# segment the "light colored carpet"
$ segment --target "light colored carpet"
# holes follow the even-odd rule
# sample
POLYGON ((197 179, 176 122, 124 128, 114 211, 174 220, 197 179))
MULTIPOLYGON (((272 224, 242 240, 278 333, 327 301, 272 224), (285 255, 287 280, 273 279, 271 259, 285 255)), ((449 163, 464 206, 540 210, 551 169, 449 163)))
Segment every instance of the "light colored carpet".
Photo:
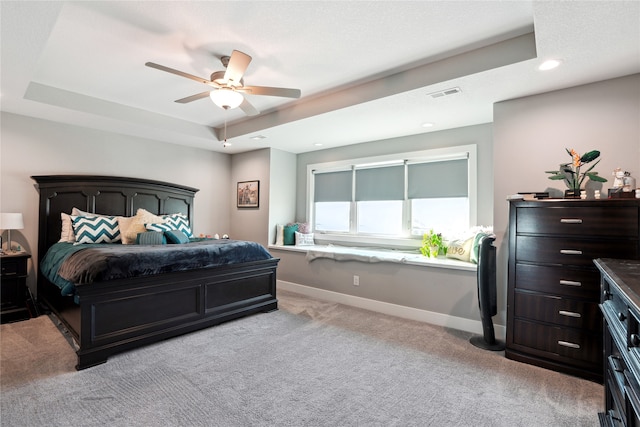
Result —
POLYGON ((112 357, 107 363, 79 372, 74 371, 75 353, 47 316, 1 327, 1 424, 9 426, 466 426, 598 426, 597 414, 603 407, 603 387, 599 384, 512 361, 497 353, 477 349, 468 343, 469 334, 312 299, 294 293, 280 292, 280 311, 245 318, 112 357))

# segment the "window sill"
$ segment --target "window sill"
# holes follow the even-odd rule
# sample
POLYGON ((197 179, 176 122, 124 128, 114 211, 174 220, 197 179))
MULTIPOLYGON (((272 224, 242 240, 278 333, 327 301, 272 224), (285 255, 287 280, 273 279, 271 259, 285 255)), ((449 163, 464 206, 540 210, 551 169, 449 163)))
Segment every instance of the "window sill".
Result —
POLYGON ((416 252, 395 250, 373 249, 358 247, 350 247, 331 245, 310 245, 306 246, 284 245, 269 245, 268 249, 305 253, 306 257, 309 262, 319 258, 331 259, 337 261, 356 261, 368 263, 389 262, 425 267, 443 268, 477 272, 477 264, 444 257, 428 258, 416 252))

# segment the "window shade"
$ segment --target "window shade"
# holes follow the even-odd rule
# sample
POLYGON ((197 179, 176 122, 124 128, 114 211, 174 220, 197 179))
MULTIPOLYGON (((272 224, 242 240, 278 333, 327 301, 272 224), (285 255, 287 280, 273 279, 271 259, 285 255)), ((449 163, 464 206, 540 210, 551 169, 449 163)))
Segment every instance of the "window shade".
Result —
POLYGON ((338 202, 351 201, 352 187, 352 171, 348 171, 344 171, 321 173, 316 173, 314 176, 315 183, 314 192, 314 202, 338 202))
POLYGON ((468 166, 466 158, 459 160, 452 160, 412 164, 408 165, 408 199, 427 198, 456 197, 468 197, 468 166))
POLYGON ((356 201, 404 200, 404 165, 359 169, 356 170, 356 201))

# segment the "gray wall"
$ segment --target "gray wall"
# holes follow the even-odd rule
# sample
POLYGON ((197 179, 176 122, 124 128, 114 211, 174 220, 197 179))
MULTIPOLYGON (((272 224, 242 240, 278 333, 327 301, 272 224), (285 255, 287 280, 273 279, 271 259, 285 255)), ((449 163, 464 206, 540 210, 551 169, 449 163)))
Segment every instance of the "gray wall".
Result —
POLYGON ((296 165, 297 157, 295 154, 275 149, 271 149, 270 172, 270 180, 269 231, 268 241, 271 245, 275 242, 276 224, 285 224, 294 220, 295 216, 296 182, 296 165))
MULTIPOLYGON (((479 200, 478 224, 485 225, 493 224, 497 237, 498 257, 498 314, 494 319, 495 324, 506 325, 506 270, 508 251, 504 237, 508 232, 508 195, 523 191, 543 191, 550 187, 563 192, 562 184, 549 180, 545 171, 555 169, 559 164, 570 160, 564 148, 575 148, 580 154, 595 149, 601 150, 601 161, 594 169, 610 181, 603 186, 603 195, 611 185, 611 174, 614 168, 621 167, 640 180, 640 74, 498 103, 494 106, 494 123, 368 143, 298 155, 296 203, 296 221, 306 221, 306 164, 473 143, 478 143, 479 200)), ((276 251, 281 260, 278 279, 322 289, 469 319, 479 319, 476 299, 475 275, 467 272, 388 264, 339 263, 327 260, 305 261, 304 254, 276 251), (361 285, 357 288, 352 285, 352 275, 359 275, 361 285)))
MULTIPOLYGON (((494 107, 494 123, 373 142, 297 155, 268 149, 233 156, 3 113, 0 144, 0 211, 24 212, 26 229, 12 233, 13 239, 35 255, 37 238, 37 194, 30 176, 45 174, 101 174, 139 177, 179 183, 201 189, 195 198, 195 234, 229 233, 233 238, 252 240, 265 244, 272 243, 275 223, 306 220, 306 164, 474 143, 478 145, 479 197, 478 224, 493 224, 498 237, 499 257, 499 315, 494 319, 497 324, 505 325, 506 265, 507 195, 522 191, 540 191, 558 183, 548 180, 544 172, 569 159, 563 148, 574 148, 580 152, 599 148, 602 160, 596 169, 608 179, 614 167, 623 167, 640 180, 640 74, 617 79, 499 103, 494 107), (261 180, 260 209, 236 209, 235 182, 255 179, 261 180)), ((319 260, 308 263, 302 253, 273 251, 281 260, 278 276, 280 280, 473 320, 479 320, 476 298, 475 273, 469 272, 383 263, 373 264, 319 260), (360 287, 353 286, 353 275, 360 275, 360 287)), ((29 284, 34 289, 35 275, 32 266, 29 284)))
POLYGON ((612 172, 617 166, 629 171, 636 179, 640 178, 640 74, 498 103, 494 107, 494 133, 493 162, 496 166, 494 173, 494 230, 497 236, 499 304, 503 311, 500 317, 504 320, 508 250, 508 209, 507 196, 522 191, 543 191, 548 188, 565 189, 560 181, 550 181, 544 171, 556 169, 559 164, 571 161, 564 148, 575 148, 580 154, 595 149, 601 151, 601 162, 593 169, 610 181, 603 185, 604 195, 612 183, 612 172))
MULTIPOLYGON (((277 279, 285 281, 331 291, 472 320, 479 320, 476 295, 476 272, 388 263, 370 264, 355 262, 339 262, 323 259, 307 262, 303 253, 272 249, 275 255, 281 258, 277 279), (353 286, 353 275, 359 275, 360 286, 353 286)), ((479 200, 478 219, 479 223, 488 225, 492 224, 493 197, 492 184, 493 180, 492 129, 490 123, 456 129, 354 145, 342 148, 325 150, 298 155, 297 168, 296 220, 306 222, 306 170, 308 164, 339 160, 470 144, 477 144, 478 154, 478 196, 479 200)))
MULTIPOLYGON (((0 212, 23 212, 25 226, 23 230, 12 232, 12 239, 36 257, 37 248, 38 193, 30 176, 53 174, 84 174, 138 177, 182 184, 200 189, 194 203, 194 233, 212 234, 230 229, 231 156, 209 151, 89 129, 2 112, 1 119, 0 148, 0 212)), ((28 283, 35 292, 35 269, 32 261, 28 283)))
POLYGON ((234 239, 255 241, 265 246, 268 244, 269 212, 270 202, 269 198, 270 186, 270 149, 264 149, 233 155, 232 160, 231 174, 234 190, 230 196, 231 208, 231 228, 230 237, 234 239), (259 208, 237 208, 237 195, 236 190, 238 182, 259 180, 259 208))

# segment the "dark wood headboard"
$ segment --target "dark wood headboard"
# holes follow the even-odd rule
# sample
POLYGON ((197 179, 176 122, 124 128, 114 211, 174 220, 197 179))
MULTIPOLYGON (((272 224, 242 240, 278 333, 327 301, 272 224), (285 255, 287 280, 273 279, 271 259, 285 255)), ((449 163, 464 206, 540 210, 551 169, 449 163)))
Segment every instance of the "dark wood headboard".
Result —
POLYGON ((118 216, 133 216, 140 207, 154 214, 182 213, 188 216, 190 224, 193 224, 193 203, 195 194, 198 189, 180 185, 145 179, 110 176, 70 175, 31 176, 37 183, 36 187, 40 192, 39 205, 38 262, 42 259, 48 248, 60 239, 61 229, 61 213, 70 214, 74 207, 87 212, 118 216))

